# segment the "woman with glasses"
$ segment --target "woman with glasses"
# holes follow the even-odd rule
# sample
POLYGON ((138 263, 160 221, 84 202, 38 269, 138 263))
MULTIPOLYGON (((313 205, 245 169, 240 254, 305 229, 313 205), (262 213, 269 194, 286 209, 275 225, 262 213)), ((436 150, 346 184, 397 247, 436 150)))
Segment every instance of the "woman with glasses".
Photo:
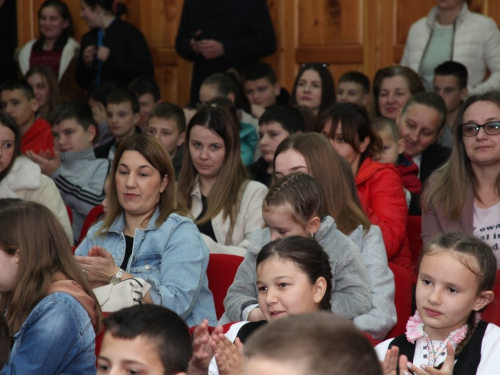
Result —
MULTIPOLYGON (((411 97, 404 106, 402 112, 397 118, 397 122, 401 137, 405 142, 404 157, 418 166, 418 175, 423 185, 431 174, 448 160, 451 150, 438 144, 437 141, 446 123, 446 115, 447 111, 446 106, 442 98, 435 92, 422 92, 411 97)), ((419 195, 412 193, 409 211, 409 215, 420 215, 420 208, 419 195)))
POLYGON ((500 253, 498 255, 500 219, 500 92, 488 92, 469 97, 461 107, 454 128, 454 146, 449 161, 431 176, 430 183, 424 191, 422 199, 422 237, 425 245, 437 234, 451 231, 472 234, 483 240, 491 246, 497 259, 497 269, 500 264, 500 253))

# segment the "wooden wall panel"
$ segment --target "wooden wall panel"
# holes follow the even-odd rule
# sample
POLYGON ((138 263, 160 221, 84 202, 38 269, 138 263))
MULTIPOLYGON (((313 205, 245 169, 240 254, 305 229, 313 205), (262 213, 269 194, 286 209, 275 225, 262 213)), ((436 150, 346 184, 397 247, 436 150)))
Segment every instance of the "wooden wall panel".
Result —
MULTIPOLYGON (((336 79, 347 70, 361 70, 371 78, 379 68, 396 63, 400 60, 409 28, 413 22, 427 14, 436 0, 267 0, 277 37, 277 53, 263 59, 274 67, 281 83, 290 91, 300 64, 310 62, 325 62, 336 79)), ((184 0, 123 0, 130 10, 125 19, 143 31, 151 50, 155 66, 155 77, 161 88, 162 98, 183 105, 188 102, 192 64, 180 58, 175 51, 175 39, 184 0)), ((43 0, 17 0, 18 18, 18 37, 20 47, 38 35, 37 12, 43 0)), ((500 0, 471 0, 470 8, 492 18, 500 25, 500 0)), ((80 0, 67 0, 74 21, 75 37, 78 41, 88 29, 80 16, 80 0)))

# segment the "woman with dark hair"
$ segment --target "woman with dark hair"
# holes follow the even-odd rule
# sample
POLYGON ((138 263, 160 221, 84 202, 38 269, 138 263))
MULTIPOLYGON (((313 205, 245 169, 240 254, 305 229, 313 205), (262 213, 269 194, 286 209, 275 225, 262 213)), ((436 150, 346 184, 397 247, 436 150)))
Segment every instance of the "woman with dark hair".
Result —
POLYGON ((62 225, 68 238, 69 244, 73 244, 73 234, 67 211, 60 194, 55 184, 52 179, 42 174, 40 167, 27 157, 21 154, 21 138, 20 129, 15 120, 4 112, 0 111, 0 145, 1 149, 0 158, 0 198, 19 198, 24 200, 35 201, 48 207, 55 215, 62 225))
POLYGON ((481 95, 477 94, 467 98, 460 110, 454 128, 454 146, 448 161, 432 174, 422 196, 422 236, 425 246, 439 233, 458 232, 475 235, 492 247, 497 260, 497 268, 500 268, 500 257, 498 253, 500 238, 497 234, 500 214, 500 92, 488 92, 481 95))
POLYGON ((358 195, 362 206, 371 223, 379 226, 382 232, 389 262, 396 263, 411 271, 412 267, 408 244, 406 229, 408 210, 401 176, 394 166, 373 161, 372 157, 380 153, 382 146, 381 141, 373 129, 367 110, 353 103, 337 103, 321 114, 316 125, 316 132, 323 134, 329 140, 335 151, 349 163, 355 178, 358 195))
POLYGON ((190 326, 198 325, 204 319, 208 319, 211 325, 215 324, 215 309, 212 295, 208 287, 206 272, 209 256, 209 251, 194 224, 189 218, 185 217, 188 213, 175 207, 175 176, 172 163, 167 150, 159 140, 147 135, 135 135, 125 139, 120 143, 113 162, 109 180, 109 194, 107 194, 107 213, 104 221, 93 226, 75 252, 77 260, 94 288, 110 283, 115 283, 138 276, 151 284, 151 289, 144 297, 142 301, 164 306, 174 311, 190 326))
POLYGON ((52 70, 59 84, 59 87, 63 101, 78 100, 82 99, 82 92, 76 83, 74 76, 79 45, 73 38, 73 25, 72 18, 67 5, 63 0, 46 0, 42 4, 38 12, 38 18, 40 35, 38 39, 33 39, 22 47, 18 55, 19 67, 23 76, 33 67, 42 66, 46 66, 52 70))
POLYGON ((82 37, 81 48, 78 57, 76 69, 76 78, 79 85, 86 89, 91 89, 105 81, 110 81, 121 87, 126 88, 133 79, 144 76, 153 78, 154 74, 151 54, 143 34, 136 28, 129 23, 121 20, 120 16, 128 11, 126 7, 121 1, 107 0, 81 0, 81 16, 91 30, 82 37))
POLYGON ((325 64, 304 64, 298 74, 295 81, 291 97, 291 105, 302 105, 311 109, 313 113, 317 116, 336 101, 335 86, 332 75, 325 64))

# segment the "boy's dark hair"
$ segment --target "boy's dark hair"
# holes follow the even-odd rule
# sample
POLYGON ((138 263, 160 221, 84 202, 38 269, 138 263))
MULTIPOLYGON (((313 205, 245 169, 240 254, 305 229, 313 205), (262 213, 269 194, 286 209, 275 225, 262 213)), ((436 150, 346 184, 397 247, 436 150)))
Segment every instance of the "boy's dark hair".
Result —
POLYGON ((325 312, 317 312, 307 314, 291 315, 276 320, 252 334, 245 343, 244 353, 249 359, 260 358, 299 366, 303 370, 302 374, 315 375, 322 375, 326 374, 337 375, 351 374, 368 375, 382 375, 382 370, 374 349, 366 337, 349 321, 341 317, 325 312))
POLYGON ((305 122, 299 110, 295 108, 287 106, 274 106, 269 108, 263 113, 259 119, 259 126, 269 124, 273 122, 277 122, 281 125, 283 129, 290 133, 291 135, 297 132, 306 132, 306 127, 305 122))
POLYGON ((104 320, 107 331, 114 337, 125 339, 133 339, 139 336, 149 339, 153 342, 156 347, 164 368, 164 375, 173 375, 180 372, 187 372, 189 359, 191 359, 192 349, 188 328, 184 321, 174 312, 161 306, 149 304, 138 305, 117 311, 104 320))
POLYGON ((8 91, 21 90, 25 96, 28 100, 32 100, 36 97, 35 96, 33 88, 29 85, 27 81, 23 79, 13 79, 15 80, 10 80, 4 83, 0 86, 0 93, 4 91, 8 91))
POLYGON ((447 61, 435 67, 434 74, 435 76, 440 75, 440 76, 445 75, 451 75, 457 78, 457 82, 460 89, 466 88, 468 81, 468 72, 466 67, 462 64, 458 62, 452 61, 447 61))
POLYGON ((278 81, 274 70, 269 63, 262 62, 258 62, 249 66, 245 71, 243 75, 243 81, 251 81, 263 78, 267 78, 270 83, 274 85, 278 81))
POLYGON ((107 105, 107 99, 111 92, 112 92, 117 89, 117 87, 115 83, 106 81, 107 82, 103 82, 93 89, 89 96, 89 98, 90 98, 101 103, 105 106, 107 105))
POLYGON ((363 89, 363 93, 365 94, 369 94, 370 90, 370 81, 368 77, 364 74, 360 72, 356 71, 350 71, 345 73, 341 76, 339 80, 339 84, 343 82, 353 82, 361 85, 363 89))
POLYGON ((51 126, 57 125, 62 121, 69 119, 73 119, 86 131, 91 125, 96 126, 90 107, 86 104, 78 102, 65 102, 58 105, 51 113, 48 120, 51 126))
POLYGON ((135 94, 131 90, 119 88, 112 91, 107 98, 107 104, 105 105, 111 104, 115 104, 130 103, 133 113, 139 113, 140 107, 138 100, 135 94))
POLYGON ((137 97, 150 93, 153 97, 156 103, 160 98, 160 91, 159 87, 155 81, 155 80, 149 77, 138 77, 131 82, 128 87, 129 90, 135 93, 137 97))
POLYGON ((172 120, 176 122, 179 134, 185 132, 186 126, 186 120, 183 109, 178 106, 172 103, 168 102, 161 102, 153 107, 149 115, 149 119, 156 118, 167 120, 172 120))

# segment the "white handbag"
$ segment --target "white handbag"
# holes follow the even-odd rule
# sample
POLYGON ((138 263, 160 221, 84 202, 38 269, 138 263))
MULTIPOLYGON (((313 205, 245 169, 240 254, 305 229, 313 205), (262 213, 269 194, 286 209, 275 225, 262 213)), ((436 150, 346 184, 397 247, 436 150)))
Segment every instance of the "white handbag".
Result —
POLYGON ((151 288, 151 285, 141 278, 130 278, 114 284, 110 284, 93 289, 93 291, 103 311, 110 312, 114 312, 135 305, 142 304, 143 297, 148 293, 151 288))

